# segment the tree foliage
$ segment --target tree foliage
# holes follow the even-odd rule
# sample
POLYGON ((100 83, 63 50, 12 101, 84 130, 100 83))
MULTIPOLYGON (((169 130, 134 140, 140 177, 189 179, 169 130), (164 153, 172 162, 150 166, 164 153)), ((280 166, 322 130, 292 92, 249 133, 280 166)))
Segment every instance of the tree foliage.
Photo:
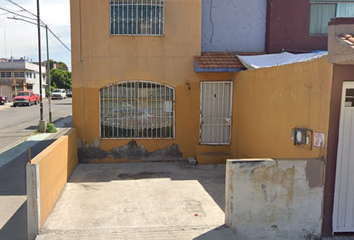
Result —
POLYGON ((51 83, 51 85, 56 88, 69 89, 71 89, 72 77, 71 72, 69 72, 69 71, 56 68, 55 68, 50 71, 51 83))
POLYGON ((49 60, 49 62, 50 70, 54 69, 54 66, 58 69, 66 71, 68 71, 68 66, 63 62, 58 61, 60 62, 58 62, 53 60, 49 60))
POLYGON ((50 72, 51 85, 52 87, 51 91, 56 88, 69 89, 71 89, 72 79, 71 71, 70 73, 68 70, 68 66, 63 62, 58 62, 53 60, 49 60, 50 72))

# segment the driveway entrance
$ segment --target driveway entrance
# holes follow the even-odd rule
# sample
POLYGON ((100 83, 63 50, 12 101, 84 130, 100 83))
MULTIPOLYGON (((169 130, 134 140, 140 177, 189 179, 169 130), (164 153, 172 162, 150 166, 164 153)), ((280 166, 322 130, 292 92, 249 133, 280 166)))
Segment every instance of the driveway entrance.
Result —
POLYGON ((37 239, 146 239, 235 239, 232 231, 224 227, 225 219, 224 209, 225 183, 225 170, 224 165, 197 165, 193 166, 183 163, 129 163, 125 164, 103 164, 79 165, 74 172, 51 214, 42 229, 41 234, 37 239))

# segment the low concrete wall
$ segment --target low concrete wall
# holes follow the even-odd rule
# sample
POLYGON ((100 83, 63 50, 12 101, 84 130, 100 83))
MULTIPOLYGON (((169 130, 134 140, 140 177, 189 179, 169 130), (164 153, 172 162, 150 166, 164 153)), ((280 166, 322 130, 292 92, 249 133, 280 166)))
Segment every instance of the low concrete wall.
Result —
POLYGON ((45 222, 73 171, 78 164, 77 143, 77 134, 76 129, 72 129, 61 137, 33 159, 30 164, 27 164, 27 194, 28 240, 35 239, 41 227, 45 222))
POLYGON ((324 175, 324 161, 316 159, 306 160, 283 160, 261 159, 242 159, 238 160, 228 160, 226 168, 226 204, 225 208, 226 218, 226 225, 233 229, 238 239, 320 239, 322 222, 322 215, 324 175))

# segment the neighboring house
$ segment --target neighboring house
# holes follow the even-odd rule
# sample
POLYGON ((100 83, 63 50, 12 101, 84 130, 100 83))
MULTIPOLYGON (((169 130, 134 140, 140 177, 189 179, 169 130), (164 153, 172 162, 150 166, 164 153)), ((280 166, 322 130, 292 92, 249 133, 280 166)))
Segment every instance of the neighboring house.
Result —
MULTIPOLYGON (((4 94, 10 100, 20 91, 28 90, 38 94, 40 93, 40 88, 39 83, 40 79, 39 72, 39 65, 29 62, 27 58, 16 59, 10 58, 12 59, 1 59, 0 64, 0 87, 4 94)), ((45 71, 45 67, 42 67, 42 76, 41 78, 43 86, 42 89, 43 97, 45 96, 46 76, 45 71)))
POLYGON ((327 41, 328 23, 331 18, 346 17, 354 17, 354 2, 345 0, 335 0, 331 1, 323 0, 289 0, 285 2, 282 0, 267 0, 267 25, 266 50, 267 53, 276 53, 282 51, 298 52, 298 53, 317 50, 327 50, 327 41))
POLYGON ((333 75, 330 111, 331 112, 329 124, 328 157, 326 169, 326 179, 324 205, 324 223, 323 228, 326 235, 339 232, 354 232, 353 222, 354 216, 354 192, 353 187, 354 181, 353 177, 354 165, 353 163, 354 155, 353 151, 354 147, 354 121, 353 123, 354 110, 354 18, 337 18, 330 21, 328 30, 329 46, 329 62, 333 64, 333 75))
POLYGON ((202 0, 202 52, 265 52, 266 23, 267 9, 267 1, 261 0, 239 1, 233 0, 229 1, 221 0, 202 0))

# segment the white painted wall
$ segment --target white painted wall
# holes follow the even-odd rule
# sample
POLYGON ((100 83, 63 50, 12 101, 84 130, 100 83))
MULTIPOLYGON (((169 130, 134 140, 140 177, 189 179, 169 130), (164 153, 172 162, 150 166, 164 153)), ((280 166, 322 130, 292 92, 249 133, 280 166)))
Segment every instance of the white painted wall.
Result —
POLYGON ((226 225, 233 229, 238 239, 292 239, 296 240, 303 239, 316 239, 321 236, 322 217, 322 213, 324 162, 316 159, 312 160, 280 160, 275 161, 271 159, 242 159, 240 160, 228 160, 226 168, 226 225))
POLYGON ((267 1, 263 0, 202 0, 202 52, 265 52, 265 47, 266 23, 267 5, 267 1))
MULTIPOLYGON (((37 94, 40 94, 40 90, 39 83, 40 79, 39 70, 39 65, 28 62, 22 61, 24 62, 0 62, 0 71, 11 71, 12 73, 12 77, 14 73, 12 72, 16 71, 25 72, 25 77, 20 79, 24 79, 26 83, 33 84, 33 92, 37 94), (28 71, 32 72, 32 78, 27 78, 26 76, 26 72, 28 72, 28 71), (35 79, 34 77, 34 72, 36 75, 35 79)), ((45 92, 46 80, 42 78, 42 86, 43 86, 42 95, 43 99, 45 96, 45 92)), ((42 65, 41 68, 42 74, 46 74, 46 68, 42 65)))

